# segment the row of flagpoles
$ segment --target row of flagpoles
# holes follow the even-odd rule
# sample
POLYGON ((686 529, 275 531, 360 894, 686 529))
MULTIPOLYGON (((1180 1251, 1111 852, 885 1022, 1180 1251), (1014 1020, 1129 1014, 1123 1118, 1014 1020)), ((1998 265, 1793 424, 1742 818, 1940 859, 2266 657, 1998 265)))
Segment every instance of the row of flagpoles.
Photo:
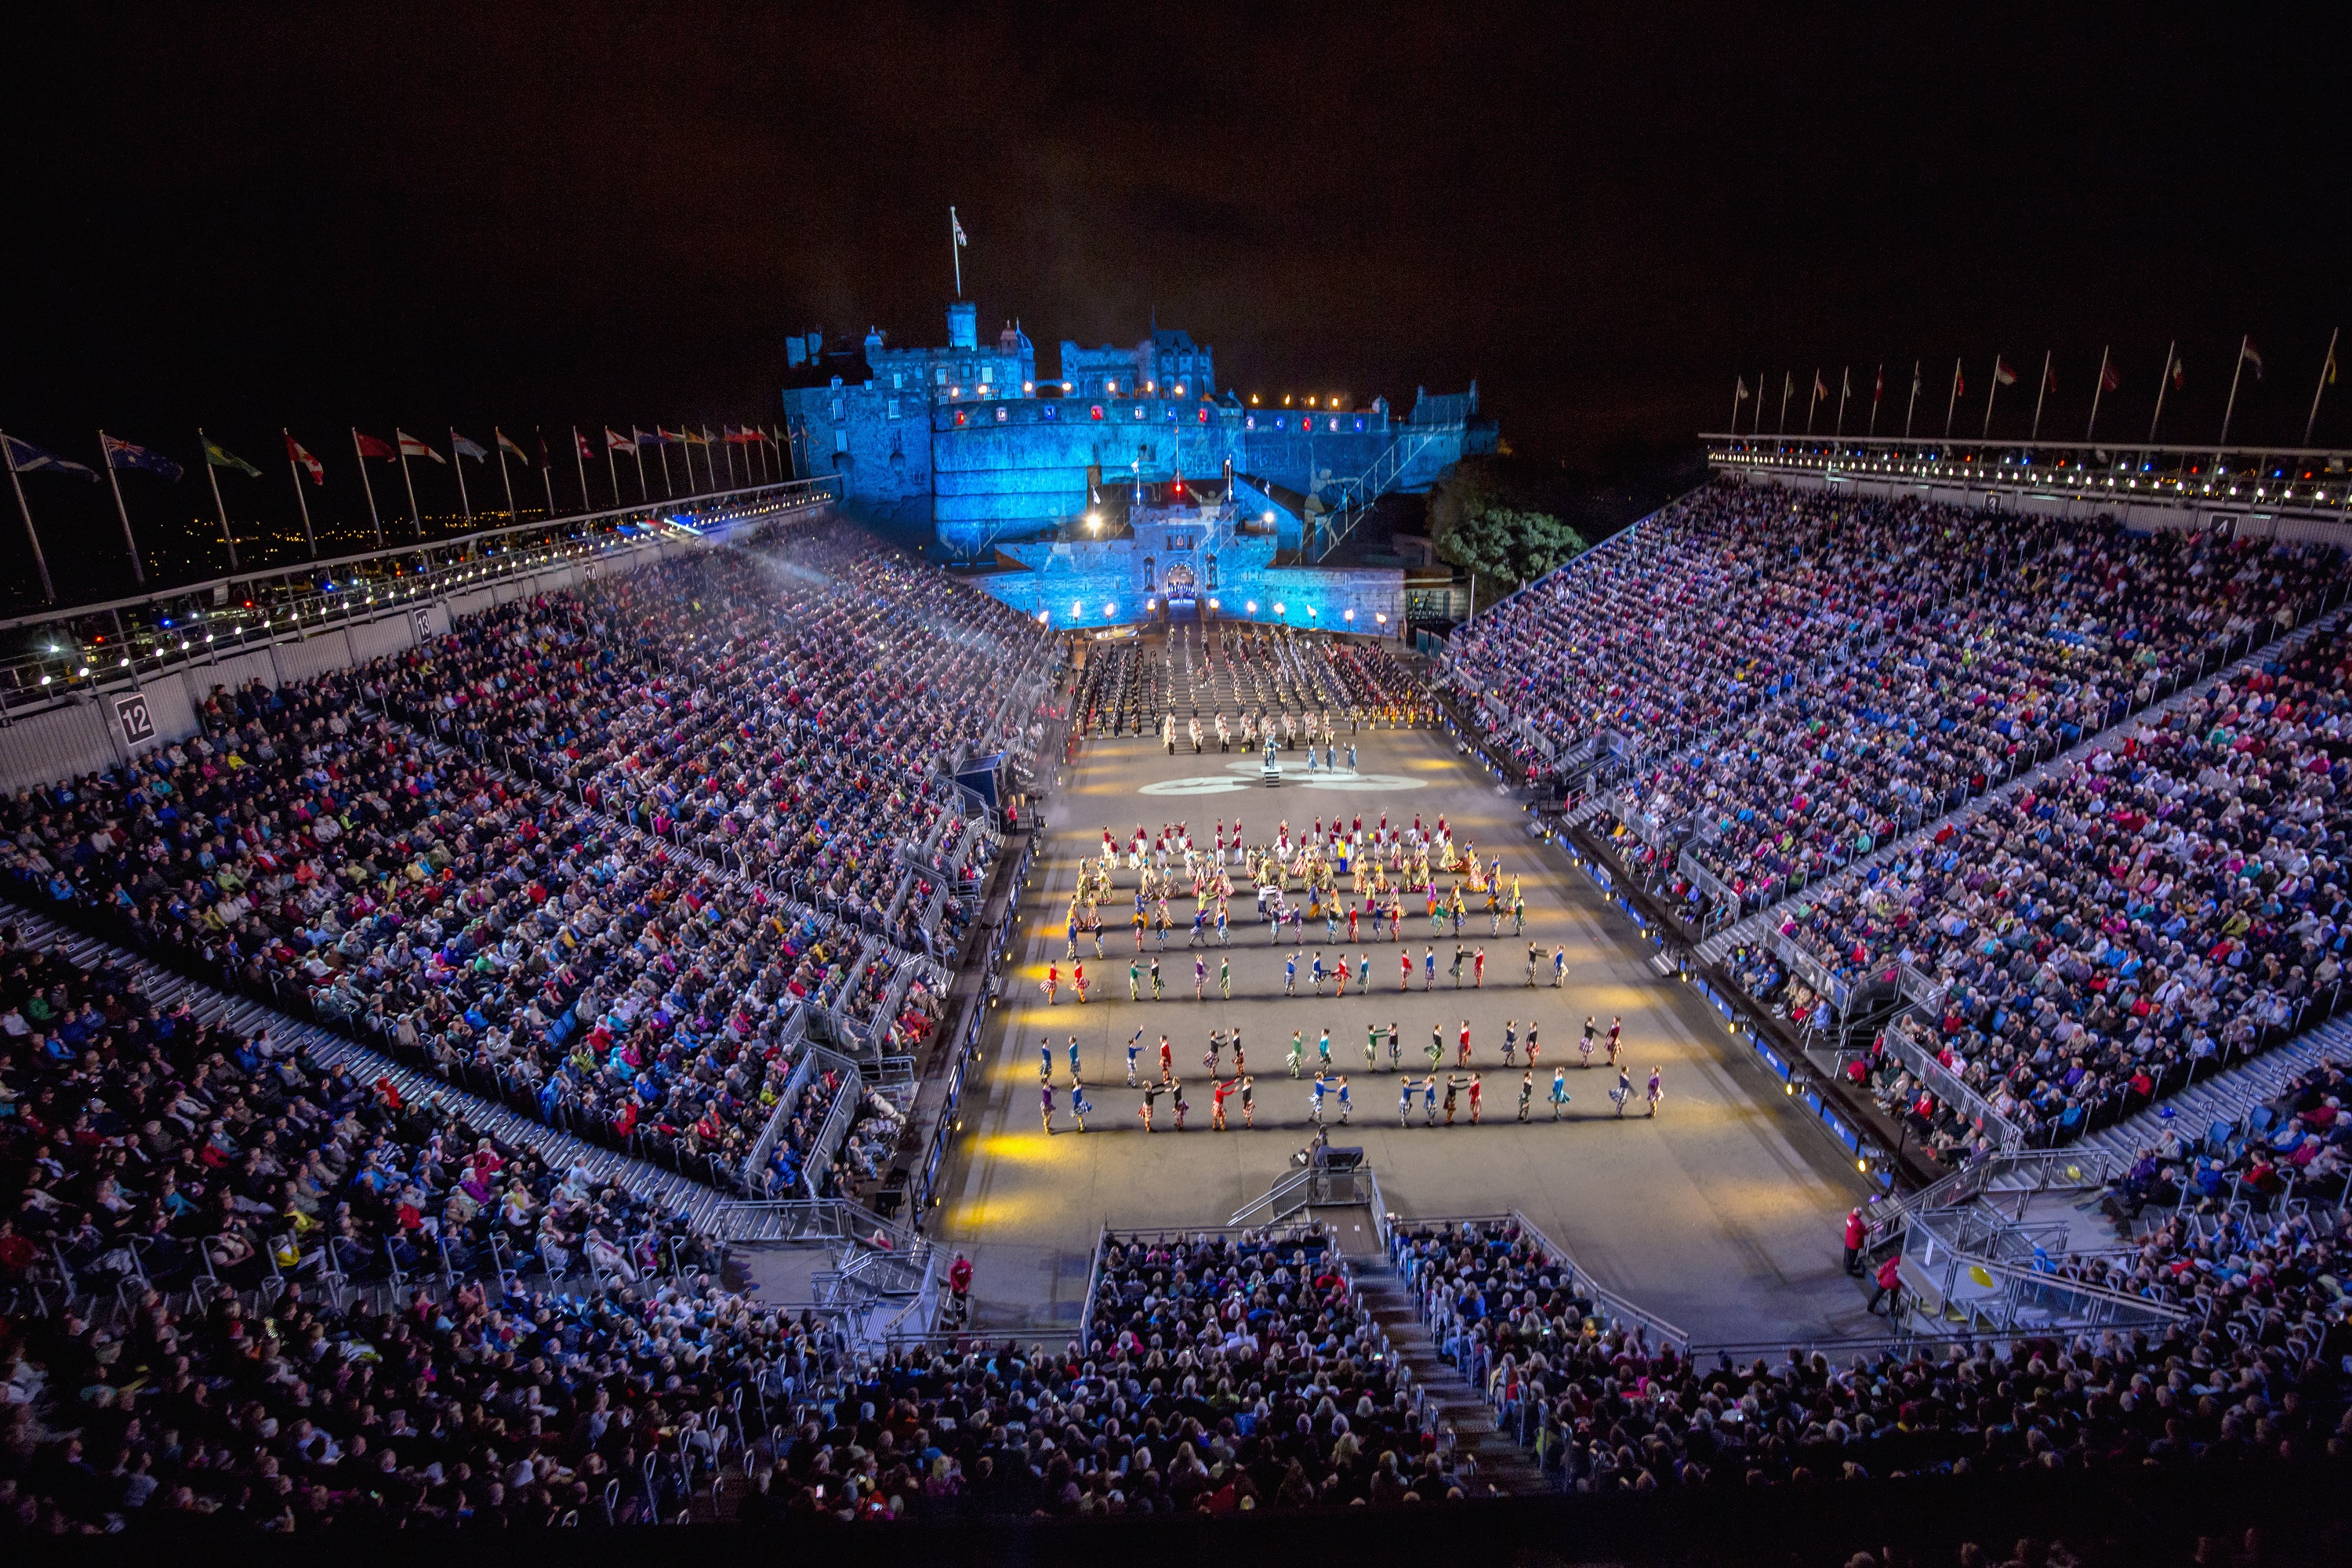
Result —
MULTIPOLYGON (((2263 373, 2263 359, 2249 336, 2242 336, 2217 445, 2225 447, 2242 375, 2250 365, 2259 382, 2263 373)), ((2176 342, 2168 344, 2147 441, 2154 447, 2167 391, 2186 386, 2186 373, 2176 342)), ((2084 440, 2095 441, 2100 399, 2106 394, 2120 390, 2123 382, 2109 348, 2103 349, 2084 440)), ((2308 447, 2325 388, 2336 381, 2338 331, 2330 337, 2307 418, 2302 445, 2308 447)), ((1998 391, 2017 382, 2017 372, 1998 353, 1990 379, 1980 438, 1988 437, 1998 391)), ((2037 439, 2047 398, 2058 389, 2053 353, 2046 351, 2038 390, 2030 439, 2037 439)), ((1949 438, 1958 405, 1967 390, 1962 360, 1955 359, 1943 437, 1949 438)), ((1818 413, 1832 395, 1817 368, 1807 406, 1803 435, 1811 435, 1818 413)), ((1904 437, 1911 437, 1917 403, 1924 385, 1922 363, 1916 362, 1905 422, 1904 437)), ((1840 436, 1853 388, 1850 365, 1842 374, 1832 434, 1840 436)), ((1868 435, 1874 437, 1885 388, 1884 363, 1877 368, 1871 391, 1868 435)), ((1788 435, 1788 406, 1795 390, 1792 372, 1785 373, 1777 435, 1788 435)), ((1742 376, 1737 377, 1730 433, 1738 435, 1741 405, 1752 396, 1742 376)), ((1760 436, 1765 377, 1759 373, 1749 434, 1760 436)))
MULTIPOLYGON (((741 447, 744 484, 777 482, 784 477, 785 458, 779 433, 753 426, 645 431, 634 426, 626 436, 604 426, 604 447, 614 509, 624 507, 617 456, 627 452, 635 461, 642 504, 651 504, 645 449, 655 448, 667 500, 677 499, 667 454, 671 446, 680 447, 688 496, 719 489, 712 448, 725 449, 730 488, 738 486, 736 448, 741 447), (703 447, 704 474, 698 479, 691 456, 694 447, 703 447)), ((449 429, 447 457, 428 441, 398 429, 389 442, 352 428, 352 439, 378 550, 384 546, 383 524, 366 463, 374 458, 400 466, 415 538, 423 538, 421 512, 408 464, 412 458, 454 467, 466 527, 473 521, 463 462, 497 460, 509 519, 517 518, 509 459, 541 471, 549 517, 556 515, 551 455, 541 434, 536 458, 495 426, 489 448, 449 429)), ((0 431, 0 447, 47 603, 57 597, 22 479, 26 474, 50 473, 99 482, 100 471, 0 431)), ((160 451, 100 432, 99 437, 102 465, 130 553, 135 583, 144 587, 144 568, 119 477, 123 470, 145 471, 176 483, 185 476, 181 464, 160 451)), ((212 492, 232 575, 239 571, 236 543, 217 476, 223 468, 258 479, 262 470, 213 441, 200 427, 197 433, 204 469, 212 492)), ((324 486, 327 465, 288 431, 282 432, 310 555, 318 555, 303 479, 314 488, 324 486)), ((571 430, 583 511, 593 510, 586 475, 597 449, 575 425, 571 430)))

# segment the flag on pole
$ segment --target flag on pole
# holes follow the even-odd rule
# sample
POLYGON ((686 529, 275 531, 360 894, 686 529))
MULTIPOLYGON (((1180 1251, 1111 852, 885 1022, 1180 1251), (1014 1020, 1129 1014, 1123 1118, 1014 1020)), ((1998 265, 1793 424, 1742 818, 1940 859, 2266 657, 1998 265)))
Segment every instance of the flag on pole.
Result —
POLYGON ((437 451, 421 439, 408 435, 396 427, 395 435, 398 445, 398 456, 404 458, 414 457, 427 458, 446 467, 447 460, 442 458, 437 451))
POLYGON ((7 465, 18 473, 43 471, 71 475, 97 483, 99 476, 94 469, 85 465, 60 458, 17 437, 9 436, 0 438, 5 442, 5 455, 7 465))
POLYGON ((494 426, 494 438, 497 446, 524 463, 529 464, 533 460, 511 438, 505 437, 502 431, 494 426))
POLYGON ((355 444, 361 458, 396 461, 401 453, 392 445, 377 438, 354 431, 355 444))
POLYGON ((2242 353, 2245 361, 2251 364, 2255 372, 2258 381, 2263 378, 2263 357, 2248 337, 2242 342, 2242 353))
POLYGON ((682 444, 688 440, 688 437, 676 433, 668 432, 666 428, 657 426, 655 435, 656 441, 662 444, 682 444))
POLYGON ((177 482, 184 472, 180 465, 159 452, 108 436, 102 439, 107 461, 114 468, 138 468, 155 473, 177 482))
POLYGON ((1995 383, 2000 385, 2013 385, 2017 378, 2013 370, 2007 366, 2003 358, 1997 354, 1995 369, 1993 374, 1995 383))
POLYGON ((1744 377, 1736 377, 1736 389, 1735 403, 1747 401, 1750 395, 1744 384, 1744 377))
POLYGON ((236 468, 249 477, 260 477, 259 470, 252 465, 230 453, 208 437, 203 437, 202 442, 203 453, 205 462, 211 466, 236 468))
POLYGON ((605 426, 605 435, 608 449, 616 450, 635 450, 637 445, 636 439, 633 437, 625 437, 614 431, 610 426, 605 426))
POLYGON ((1882 400, 1884 390, 1884 376, 1882 364, 1875 375, 1873 395, 1874 405, 1882 400))
POLYGON ((1914 382, 1911 391, 1911 395, 1915 400, 1922 390, 1922 374, 1918 364, 1915 362, 1915 370, 1914 382))
POLYGON ((579 433, 575 426, 572 432, 579 458, 584 460, 593 458, 593 450, 586 437, 579 433))
POLYGON ((2185 363, 2177 354, 2172 359, 2169 374, 2172 385, 2177 389, 2185 388, 2185 363))
POLYGON ((1852 394, 1850 366, 1842 371, 1842 383, 1841 395, 1842 398, 1850 397, 1852 394))
POLYGON ((2110 392, 2120 390, 2122 382, 2118 372, 2111 360, 2104 364, 2101 378, 2102 390, 2110 392))
POLYGON ((708 446, 709 442, 707 437, 696 434, 689 426, 678 439, 689 444, 696 444, 708 446))
POLYGON ((451 431, 453 452, 456 456, 473 458, 478 461, 486 460, 489 454, 486 448, 456 432, 453 427, 451 431))
POLYGON ((308 473, 315 487, 323 487, 324 465, 288 433, 285 437, 289 458, 308 473))
POLYGON ((968 238, 951 207, 951 225, 955 245, 961 247, 968 246, 968 238))
POLYGON ((1956 363, 1953 395, 1955 398, 1966 395, 1966 386, 1964 374, 1959 365, 1956 363))
POLYGON ((2055 393, 2058 389, 2055 376, 2054 358, 2045 360, 2045 372, 2042 390, 2046 393, 2055 393))
POLYGON ((1822 379, 1821 372, 1817 370, 1813 384, 1812 395, 1815 401, 1825 400, 1829 394, 1822 379))

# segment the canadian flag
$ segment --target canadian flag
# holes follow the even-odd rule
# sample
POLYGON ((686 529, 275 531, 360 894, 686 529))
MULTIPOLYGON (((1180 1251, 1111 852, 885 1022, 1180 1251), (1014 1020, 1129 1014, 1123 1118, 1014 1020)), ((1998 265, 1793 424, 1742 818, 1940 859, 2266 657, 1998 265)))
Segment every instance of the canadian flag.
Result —
POLYGON ((283 432, 289 459, 308 473, 315 486, 323 486, 324 465, 290 436, 290 432, 283 432))

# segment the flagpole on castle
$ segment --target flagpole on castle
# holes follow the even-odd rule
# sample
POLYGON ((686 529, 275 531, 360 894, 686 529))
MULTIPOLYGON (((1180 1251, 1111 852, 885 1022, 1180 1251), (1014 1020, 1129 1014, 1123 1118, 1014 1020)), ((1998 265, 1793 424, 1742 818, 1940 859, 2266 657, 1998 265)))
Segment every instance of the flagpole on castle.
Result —
POLYGON ((5 434, 0 434, 0 458, 5 458, 41 582, 45 603, 53 603, 56 597, 46 559, 40 544, 11 447, 5 434))
POLYGON ((211 459, 211 448, 203 430, 199 427, 200 450, 205 457, 205 467, 227 551, 230 574, 235 576, 239 571, 237 555, 224 499, 217 484, 216 464, 211 459))
POLYGON ((961 299, 961 249, 964 242, 955 207, 950 205, 950 249, 954 269, 956 294, 958 299, 961 299))
POLYGON ((354 426, 352 431, 355 454, 362 478, 363 487, 371 515, 376 547, 380 552, 383 547, 383 538, 379 512, 373 493, 372 481, 365 468, 366 454, 361 446, 359 433, 354 426))
POLYGON ((101 457, 105 467, 130 554, 136 585, 144 588, 143 564, 128 519, 127 510, 119 483, 119 476, 106 433, 100 428, 101 457))

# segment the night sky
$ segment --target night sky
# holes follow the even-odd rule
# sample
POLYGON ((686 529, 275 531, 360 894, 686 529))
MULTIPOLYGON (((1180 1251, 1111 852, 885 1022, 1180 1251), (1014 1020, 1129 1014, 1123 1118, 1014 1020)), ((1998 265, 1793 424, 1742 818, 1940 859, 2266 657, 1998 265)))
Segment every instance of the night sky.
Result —
MULTIPOLYGON (((1966 355, 1974 416, 1996 351, 2021 371, 1995 423, 2021 436, 2044 349, 2059 375, 2044 433, 2079 436, 2101 345, 2111 342, 2126 384, 2103 405, 2102 430, 2144 437, 2167 340, 2179 337, 2189 379, 2164 414, 2171 438, 2213 436, 2239 333, 2252 334, 2267 374, 2242 390, 2235 431, 2249 439, 2297 439, 2328 334, 2347 310, 2345 28, 2119 13, 2111 24, 2051 5, 2004 24, 1978 7, 1852 9, 1790 26, 1759 6, 1681 13, 1667 7, 1018 7, 866 5, 845 7, 51 7, 13 27, 5 70, 10 206, 0 418, 11 434, 92 463, 99 425, 189 464, 181 484, 126 474, 132 515, 171 574, 200 576, 211 501, 194 457, 197 424, 265 474, 223 477, 242 534, 293 525, 281 424, 329 462, 321 528, 364 525, 347 426, 431 437, 615 425, 773 419, 787 331, 883 329, 898 341, 935 342, 950 289, 948 205, 971 235, 963 278, 986 333, 1017 314, 1050 367, 1058 340, 1134 342, 1156 315, 1215 346, 1220 381, 1243 392, 1410 396, 1472 379, 1518 453, 1579 465, 1723 426, 1735 374, 1868 379, 1882 360, 1895 427, 1914 358, 1927 362, 1921 427, 1939 429, 1953 355, 1966 355)), ((71 597, 127 586, 104 488, 36 475, 27 489, 71 597)), ((2341 386, 2316 438, 2352 445, 2341 386)), ((425 510, 454 511, 454 484, 427 466, 425 510)), ((24 580, 20 528, 0 526, 0 565, 24 580)))

